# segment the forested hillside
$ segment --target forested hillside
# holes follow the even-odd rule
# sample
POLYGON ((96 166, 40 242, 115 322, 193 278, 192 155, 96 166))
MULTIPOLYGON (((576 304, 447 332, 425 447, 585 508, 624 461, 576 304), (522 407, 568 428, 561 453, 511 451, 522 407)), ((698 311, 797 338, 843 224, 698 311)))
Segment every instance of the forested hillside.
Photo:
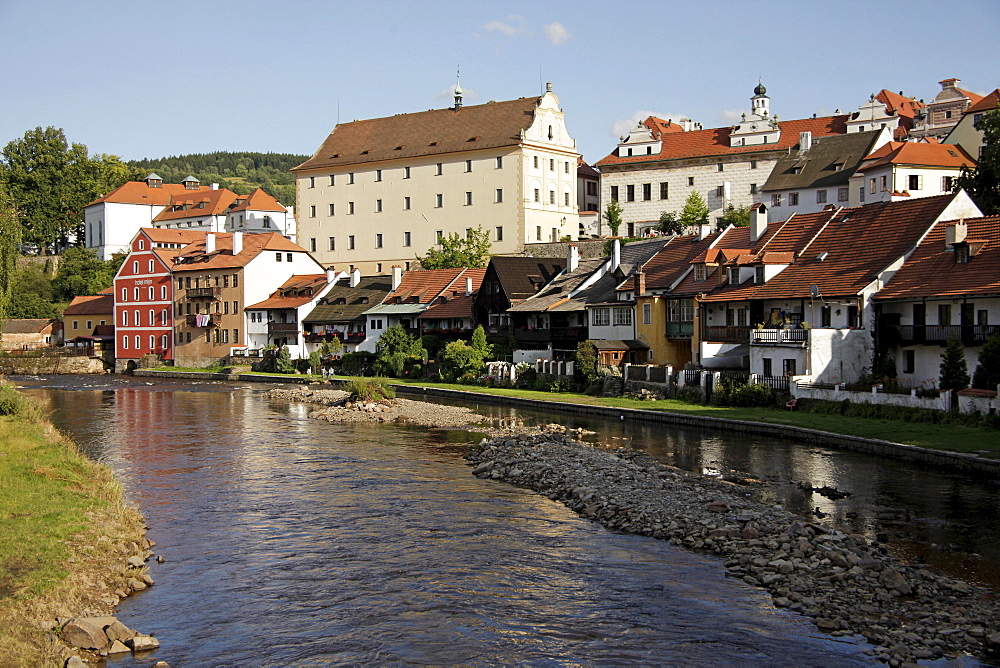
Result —
POLYGON ((216 183, 239 194, 247 194, 257 187, 261 187, 284 205, 293 206, 295 202, 295 189, 293 176, 289 170, 304 161, 310 156, 289 154, 242 152, 215 152, 203 154, 194 154, 133 161, 127 163, 146 173, 155 172, 168 183, 178 183, 186 176, 193 175, 204 185, 216 183))

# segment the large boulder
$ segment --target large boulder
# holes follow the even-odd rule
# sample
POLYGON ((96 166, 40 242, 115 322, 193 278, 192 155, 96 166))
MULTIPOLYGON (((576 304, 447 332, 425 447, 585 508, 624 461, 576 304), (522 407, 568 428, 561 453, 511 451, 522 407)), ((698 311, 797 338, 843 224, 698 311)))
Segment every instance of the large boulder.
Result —
POLYGON ((102 626, 87 618, 77 618, 69 621, 63 628, 60 635, 64 641, 75 647, 83 649, 90 649, 99 650, 108 644, 108 638, 102 626))

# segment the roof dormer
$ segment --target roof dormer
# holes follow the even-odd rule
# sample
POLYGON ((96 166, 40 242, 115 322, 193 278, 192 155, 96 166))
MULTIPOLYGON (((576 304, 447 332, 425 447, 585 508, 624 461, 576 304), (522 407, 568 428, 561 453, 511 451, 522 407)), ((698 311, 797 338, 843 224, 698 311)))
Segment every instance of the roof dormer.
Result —
POLYGON ((655 138, 651 129, 641 122, 630 131, 629 135, 623 137, 618 147, 618 157, 632 157, 646 155, 659 155, 662 145, 660 141, 655 138))
POLYGON ((162 188, 163 183, 162 178, 154 173, 150 173, 145 179, 147 186, 151 188, 162 188))
POLYGON ((200 181, 192 175, 189 175, 182 180, 182 184, 184 185, 185 189, 192 190, 198 190, 200 187, 200 181))

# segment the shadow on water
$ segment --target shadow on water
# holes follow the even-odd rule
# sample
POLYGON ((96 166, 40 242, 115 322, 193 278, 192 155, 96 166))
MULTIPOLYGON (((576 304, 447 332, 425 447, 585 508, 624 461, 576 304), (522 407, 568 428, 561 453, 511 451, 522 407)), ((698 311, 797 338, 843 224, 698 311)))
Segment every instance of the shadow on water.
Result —
MULTIPOLYGON (((255 388, 216 383, 147 384, 121 378, 82 379, 18 379, 18 383, 50 406, 55 424, 75 437, 91 455, 112 465, 147 518, 164 563, 150 568, 158 585, 123 602, 118 613, 127 623, 159 637, 163 647, 152 656, 119 660, 116 665, 148 665, 157 658, 175 665, 329 663, 533 664, 540 665, 629 663, 851 665, 866 663, 860 644, 823 636, 805 619, 773 608, 765 594, 725 577, 720 562, 655 540, 610 532, 537 494, 471 476, 461 456, 469 433, 383 425, 342 426, 309 419, 310 406, 266 401, 255 388)), ((997 502, 997 493, 985 487, 972 496, 949 477, 815 448, 694 432, 480 407, 481 412, 529 422, 561 422, 587 428, 676 465, 722 476, 735 469, 775 483, 775 500, 805 509, 816 504, 836 518, 857 511, 861 529, 876 532, 875 510, 900 507, 924 490, 913 515, 934 518, 934 531, 945 537, 958 532, 956 514, 997 502), (852 496, 839 502, 792 497, 800 478, 852 491, 852 496)))

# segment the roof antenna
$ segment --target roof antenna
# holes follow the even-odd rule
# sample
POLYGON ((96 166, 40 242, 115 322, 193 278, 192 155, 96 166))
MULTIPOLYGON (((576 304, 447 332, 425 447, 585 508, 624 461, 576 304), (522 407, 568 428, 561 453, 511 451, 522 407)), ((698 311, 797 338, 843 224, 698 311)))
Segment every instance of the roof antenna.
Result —
POLYGON ((462 108, 462 96, 463 92, 460 86, 460 66, 457 66, 457 75, 456 84, 454 92, 455 97, 454 98, 455 105, 454 108, 456 111, 462 108))

